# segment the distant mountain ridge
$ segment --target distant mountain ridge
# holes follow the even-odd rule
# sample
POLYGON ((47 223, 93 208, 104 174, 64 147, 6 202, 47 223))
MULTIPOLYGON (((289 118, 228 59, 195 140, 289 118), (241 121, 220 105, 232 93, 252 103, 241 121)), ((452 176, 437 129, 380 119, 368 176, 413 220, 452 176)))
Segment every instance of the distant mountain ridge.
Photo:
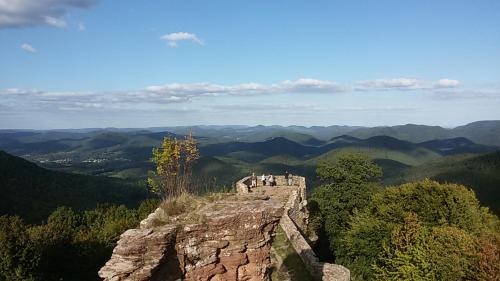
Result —
POLYGON ((409 151, 419 148, 426 149, 444 155, 463 153, 484 153, 494 151, 498 148, 477 144, 464 138, 457 138, 441 140, 437 140, 420 143, 414 143, 398 139, 388 136, 375 136, 365 139, 360 139, 349 136, 340 136, 332 139, 329 143, 318 146, 312 146, 300 144, 283 137, 278 137, 267 141, 251 143, 243 142, 232 142, 202 146, 200 149, 202 155, 209 156, 221 155, 240 151, 244 151, 258 153, 268 156, 282 155, 284 154, 296 157, 311 157, 320 155, 334 149, 352 147, 381 148, 394 150, 409 151))
POLYGON ((391 136, 403 140, 414 142, 423 142, 438 139, 447 139, 459 137, 463 137, 471 140, 479 144, 491 145, 500 147, 500 120, 492 120, 490 121, 480 121, 461 126, 451 129, 447 129, 437 126, 416 125, 412 124, 388 127, 383 127, 363 128, 351 131, 347 134, 353 136, 360 138, 366 138, 378 135, 382 135, 391 136))
POLYGON ((0 141, 5 139, 30 140, 37 139, 38 141, 60 139, 64 138, 75 139, 90 137, 107 132, 112 132, 126 134, 133 134, 139 131, 153 133, 159 133, 174 134, 180 136, 186 135, 192 132, 195 136, 213 139, 212 143, 233 141, 252 142, 262 141, 281 136, 297 142, 304 143, 313 138, 311 144, 330 140, 335 137, 346 135, 364 139, 376 136, 390 136, 402 140, 418 143, 438 139, 447 139, 462 137, 469 139, 476 143, 500 147, 500 120, 488 120, 474 122, 453 128, 445 128, 438 126, 434 126, 410 124, 393 126, 364 127, 360 126, 313 126, 309 127, 293 125, 289 126, 283 126, 275 125, 271 126, 219 125, 205 125, 140 128, 102 128, 51 130, 0 130, 0 141))

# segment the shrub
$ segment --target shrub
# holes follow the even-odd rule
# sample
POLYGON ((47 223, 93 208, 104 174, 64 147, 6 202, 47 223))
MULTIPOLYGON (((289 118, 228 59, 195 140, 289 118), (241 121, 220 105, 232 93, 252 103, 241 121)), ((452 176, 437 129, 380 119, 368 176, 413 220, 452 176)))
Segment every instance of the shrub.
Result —
POLYGON ((156 167, 155 171, 150 173, 148 179, 148 183, 154 193, 159 194, 165 198, 177 197, 184 193, 189 192, 193 189, 191 176, 194 162, 199 158, 199 153, 197 147, 197 143, 190 134, 185 140, 178 140, 175 138, 164 137, 161 148, 154 148, 152 152, 152 160, 156 167))

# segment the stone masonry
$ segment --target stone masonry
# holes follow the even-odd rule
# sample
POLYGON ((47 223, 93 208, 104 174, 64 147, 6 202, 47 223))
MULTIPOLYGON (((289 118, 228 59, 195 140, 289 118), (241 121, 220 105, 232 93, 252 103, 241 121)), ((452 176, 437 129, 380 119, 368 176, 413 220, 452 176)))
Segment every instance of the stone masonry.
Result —
POLYGON ((349 271, 343 266, 320 263, 301 232, 307 225, 307 215, 305 195, 305 179, 301 177, 294 177, 294 187, 284 187, 284 177, 277 177, 278 188, 259 187, 253 190, 248 187, 249 178, 244 178, 236 184, 237 194, 225 196, 219 200, 209 203, 198 209, 190 218, 174 219, 163 225, 155 223, 158 217, 162 216, 164 211, 159 208, 141 223, 140 228, 129 230, 122 234, 114 250, 111 258, 99 272, 99 276, 108 281, 119 281, 124 280, 143 281, 148 280, 159 281, 182 280, 210 281, 235 280, 270 280, 270 250, 276 227, 280 224, 294 248, 301 257, 309 271, 319 280, 349 280, 349 271))

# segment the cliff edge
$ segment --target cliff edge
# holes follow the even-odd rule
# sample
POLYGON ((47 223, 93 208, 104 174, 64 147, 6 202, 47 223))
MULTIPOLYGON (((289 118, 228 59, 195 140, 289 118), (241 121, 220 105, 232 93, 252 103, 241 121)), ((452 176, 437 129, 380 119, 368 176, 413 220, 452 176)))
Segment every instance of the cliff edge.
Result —
POLYGON ((271 246, 279 223, 293 247, 304 263, 306 269, 318 280, 349 280, 349 271, 343 266, 320 263, 301 232, 307 225, 307 215, 305 195, 305 178, 294 176, 295 182, 293 186, 285 186, 284 177, 278 177, 278 187, 259 187, 252 189, 248 188, 249 178, 244 178, 237 183, 237 194, 222 194, 215 198, 204 199, 203 203, 191 202, 198 207, 189 214, 167 216, 161 207, 141 222, 141 228, 129 230, 122 234, 114 250, 111 258, 99 272, 99 276, 108 281, 138 280, 168 281, 173 280, 208 280, 212 281, 227 280, 270 280, 271 256, 271 246))

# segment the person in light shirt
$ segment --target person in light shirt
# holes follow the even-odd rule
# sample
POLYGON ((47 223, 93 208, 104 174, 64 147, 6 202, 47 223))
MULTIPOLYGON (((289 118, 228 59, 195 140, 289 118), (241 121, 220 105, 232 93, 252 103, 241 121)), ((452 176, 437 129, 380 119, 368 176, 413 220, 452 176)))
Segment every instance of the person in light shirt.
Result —
POLYGON ((257 178, 255 174, 256 173, 252 173, 251 180, 251 187, 250 185, 251 189, 253 187, 257 187, 257 178))
POLYGON ((269 176, 269 183, 270 187, 276 186, 276 182, 274 177, 271 173, 269 176))

